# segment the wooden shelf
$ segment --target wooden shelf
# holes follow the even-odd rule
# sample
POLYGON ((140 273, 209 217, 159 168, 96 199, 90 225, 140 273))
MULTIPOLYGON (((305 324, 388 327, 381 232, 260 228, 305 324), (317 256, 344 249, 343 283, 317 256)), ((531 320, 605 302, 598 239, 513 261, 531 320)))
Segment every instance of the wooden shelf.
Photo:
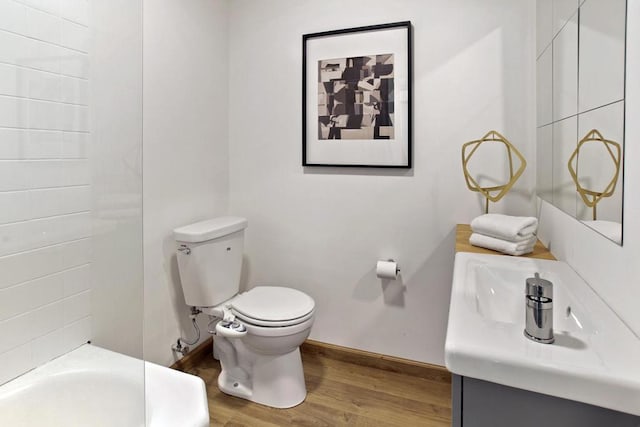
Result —
MULTIPOLYGON (((466 224, 458 224, 456 230, 456 243, 455 252, 468 252, 486 254, 505 255, 499 252, 474 246, 469 243, 469 239, 472 233, 470 225, 466 224)), ((535 258, 541 259, 556 260, 556 259, 546 247, 538 240, 534 248, 533 252, 527 255, 522 255, 522 257, 535 258)))

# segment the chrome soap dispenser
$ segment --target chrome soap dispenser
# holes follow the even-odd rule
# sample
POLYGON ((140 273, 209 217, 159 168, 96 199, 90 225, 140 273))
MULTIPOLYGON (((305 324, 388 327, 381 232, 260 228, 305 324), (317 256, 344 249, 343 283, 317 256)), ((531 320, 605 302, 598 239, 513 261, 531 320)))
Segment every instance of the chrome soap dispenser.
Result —
POLYGON ((540 278, 539 274, 535 272, 535 277, 526 278, 525 313, 525 326, 524 335, 533 341, 546 344, 550 344, 554 342, 553 326, 553 285, 550 281, 540 278))

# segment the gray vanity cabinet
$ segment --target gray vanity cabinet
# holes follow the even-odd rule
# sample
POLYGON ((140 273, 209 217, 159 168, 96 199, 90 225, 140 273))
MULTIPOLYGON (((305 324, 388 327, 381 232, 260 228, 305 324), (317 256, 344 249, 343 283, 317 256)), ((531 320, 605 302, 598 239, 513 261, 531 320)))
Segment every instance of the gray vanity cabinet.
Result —
POLYGON ((620 427, 640 427, 640 417, 570 400, 501 385, 494 383, 452 374, 452 427, 620 427))

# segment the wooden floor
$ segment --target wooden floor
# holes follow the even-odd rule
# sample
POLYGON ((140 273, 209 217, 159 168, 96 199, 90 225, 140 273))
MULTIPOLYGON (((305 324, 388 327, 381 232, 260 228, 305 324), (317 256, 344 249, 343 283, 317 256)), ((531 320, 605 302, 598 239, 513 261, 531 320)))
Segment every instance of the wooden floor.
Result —
POLYGON ((305 402, 293 408, 284 410, 267 407, 224 394, 217 388, 217 377, 220 371, 219 362, 209 356, 197 365, 185 370, 202 378, 207 386, 211 426, 239 427, 286 426, 366 426, 385 427, 450 426, 451 408, 451 390, 450 377, 430 379, 350 363, 312 352, 303 351, 302 355, 308 394, 305 402))

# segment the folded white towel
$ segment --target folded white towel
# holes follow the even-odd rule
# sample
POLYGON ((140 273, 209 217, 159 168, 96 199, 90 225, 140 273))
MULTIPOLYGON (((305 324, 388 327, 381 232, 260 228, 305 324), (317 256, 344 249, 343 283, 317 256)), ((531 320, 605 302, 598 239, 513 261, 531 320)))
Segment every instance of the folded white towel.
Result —
POLYGON ((511 242, 478 233, 473 233, 470 238, 469 241, 471 245, 485 248, 516 256, 531 253, 538 239, 534 236, 527 240, 519 242, 511 242))
POLYGON ((485 214, 475 218, 470 224, 473 232, 482 234, 500 239, 516 242, 526 241, 533 237, 537 230, 538 222, 537 218, 533 217, 522 217, 497 214, 485 214))

